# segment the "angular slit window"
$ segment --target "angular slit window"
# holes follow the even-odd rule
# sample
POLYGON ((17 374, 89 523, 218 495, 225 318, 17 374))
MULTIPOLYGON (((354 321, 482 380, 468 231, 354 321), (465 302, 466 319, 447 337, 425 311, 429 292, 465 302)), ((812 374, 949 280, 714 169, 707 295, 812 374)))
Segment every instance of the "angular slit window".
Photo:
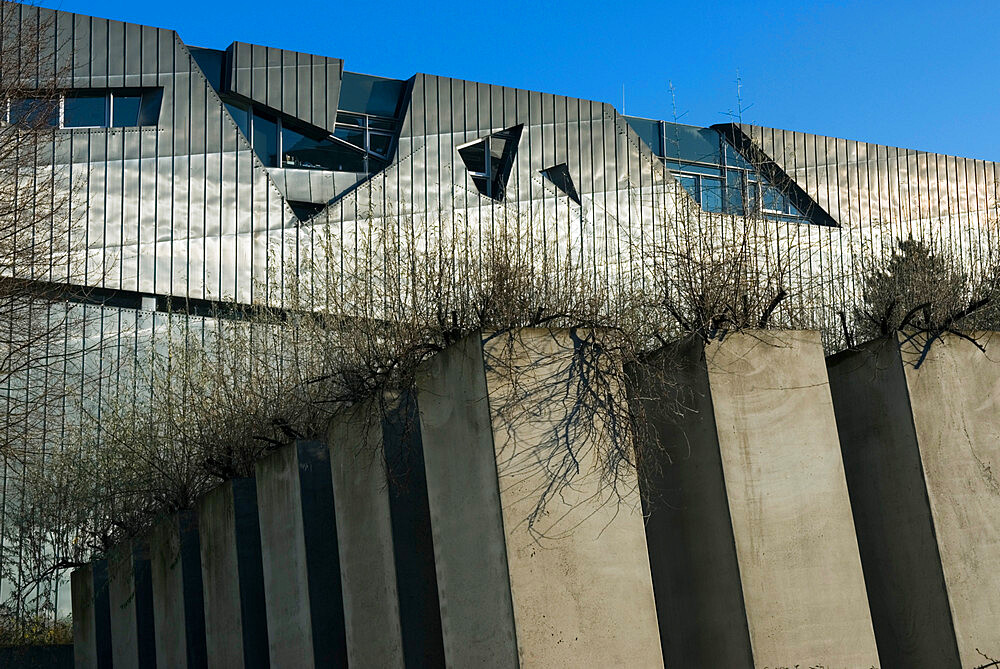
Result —
POLYGON ((111 100, 112 122, 112 127, 131 127, 138 126, 139 112, 141 104, 141 96, 138 94, 121 94, 113 93, 111 100))
POLYGON ((25 98, 27 99, 15 99, 10 101, 10 110, 9 119, 11 124, 20 124, 33 127, 57 127, 59 123, 59 112, 58 99, 54 100, 25 98))
POLYGON ((163 91, 162 87, 143 91, 140 97, 140 103, 138 113, 138 126, 156 126, 158 123, 162 101, 163 91))
POLYGON ((84 93, 67 95, 64 102, 64 127, 108 127, 108 99, 106 94, 84 93))
POLYGON ((458 151, 477 189, 480 193, 497 201, 503 201, 507 184, 524 124, 520 124, 458 147, 458 151))
POLYGON ((254 150, 265 167, 279 167, 278 157, 278 130, 276 121, 268 117, 254 113, 252 131, 253 136, 252 143, 254 150))
POLYGON ((563 163, 541 170, 541 174, 545 177, 577 204, 581 204, 581 200, 573 182, 567 166, 564 162, 563 163))

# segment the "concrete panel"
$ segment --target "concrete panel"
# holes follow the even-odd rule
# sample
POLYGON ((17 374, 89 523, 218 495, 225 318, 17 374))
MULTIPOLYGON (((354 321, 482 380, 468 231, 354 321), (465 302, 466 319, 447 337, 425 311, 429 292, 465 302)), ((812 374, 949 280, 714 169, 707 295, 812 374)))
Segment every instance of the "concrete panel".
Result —
POLYGON ((234 514, 237 566, 239 577, 240 613, 242 628, 242 641, 245 669, 265 669, 270 666, 269 657, 260 527, 257 506, 257 488, 254 478, 240 478, 230 482, 231 486, 234 514))
POLYGON ((272 666, 318 667, 347 665, 347 650, 334 498, 329 451, 325 443, 300 441, 281 449, 257 464, 257 492, 270 657, 272 666))
POLYGON ((199 501, 197 509, 201 539, 200 544, 203 573, 206 640, 207 653, 218 666, 243 668, 243 641, 239 591, 239 576, 236 549, 235 515, 233 506, 231 482, 226 482, 209 493, 199 501))
POLYGON ((932 345, 920 368, 914 366, 920 352, 904 345, 903 356, 914 422, 954 625, 962 666, 982 664, 983 660, 977 648, 992 656, 1000 653, 1000 570, 1000 482, 994 469, 1000 462, 1000 362, 961 338, 950 336, 932 345))
POLYGON ((198 514, 205 599, 205 619, 207 652, 214 665, 247 669, 269 666, 266 618, 259 526, 256 505, 256 485, 254 479, 236 479, 227 482, 206 495, 198 504, 198 514))
MULTIPOLYGON (((570 405, 556 400, 545 403, 524 420, 508 423, 506 417, 490 410, 494 401, 510 391, 509 378, 499 376, 485 364, 482 338, 473 335, 432 360, 418 378, 418 397, 447 663, 453 666, 663 666, 638 495, 629 481, 622 482, 623 504, 610 503, 597 475, 592 450, 580 455, 581 473, 562 499, 548 504, 552 517, 563 521, 542 523, 560 535, 541 537, 528 529, 527 519, 537 505, 540 486, 548 480, 544 467, 524 465, 543 451, 541 442, 551 427, 566 418, 570 405)), ((545 384, 570 366, 574 349, 568 334, 526 330, 515 343, 518 380, 545 384)))
POLYGON ((883 592, 889 604, 876 621, 884 664, 897 661, 913 667, 972 667, 984 663, 980 650, 991 656, 1000 648, 1000 606, 996 603, 997 567, 1000 563, 1000 488, 992 468, 1000 456, 1000 364, 989 355, 993 335, 982 335, 987 354, 962 338, 947 336, 925 349, 925 338, 872 343, 862 350, 831 358, 830 371, 840 423, 868 422, 845 432, 842 441, 855 507, 863 555, 872 598, 883 592), (863 394, 884 411, 873 411, 857 398, 863 394))
POLYGON ((284 447, 256 464, 256 475, 269 646, 269 656, 272 667, 295 666, 307 669, 315 666, 312 651, 312 628, 308 605, 308 581, 298 471, 298 459, 295 447, 284 447))
POLYGON ((404 661, 387 479, 384 458, 381 416, 374 405, 363 404, 335 419, 329 433, 330 459, 332 470, 344 606, 348 661, 352 666, 403 667, 404 661))
POLYGON ((862 350, 842 353, 828 359, 828 370, 848 484, 877 642, 883 667, 960 667, 952 623, 915 433, 905 375, 897 343, 887 339, 866 345, 862 350))
POLYGON ((518 667, 518 656, 506 552, 480 337, 472 335, 430 361, 418 378, 418 401, 441 613, 442 634, 447 665, 458 667, 518 667))
POLYGON ((757 666, 810 665, 865 667, 879 665, 819 332, 736 333, 706 348, 706 357, 751 641, 757 666))
POLYGON ((389 482, 388 495, 391 519, 396 582, 399 599, 399 611, 404 657, 407 666, 445 666, 445 661, 432 531, 422 442, 415 394, 407 393, 400 399, 399 404, 382 417, 383 448, 389 482))
POLYGON ((577 333, 525 330, 512 341, 502 336, 483 342, 485 360, 499 360, 500 364, 485 366, 520 664, 526 666, 663 667, 663 663, 636 474, 622 472, 613 491, 604 479, 599 457, 611 436, 599 423, 584 439, 582 433, 568 445, 552 439, 571 423, 586 391, 578 370, 587 345, 579 341, 577 333), (571 484, 551 499, 531 528, 526 520, 538 510, 540 492, 551 484, 551 451, 550 447, 573 450, 577 469, 571 484), (525 396, 538 402, 529 410, 520 404, 525 396))
POLYGON ((637 373, 636 380, 643 384, 639 396, 651 398, 645 405, 646 417, 669 462, 650 463, 642 470, 648 550, 665 666, 670 667, 713 667, 748 668, 754 666, 731 519, 703 343, 695 338, 679 342, 650 368, 651 374, 637 373), (668 370, 669 376, 669 394, 659 375, 668 370), (687 408, 688 413, 677 415, 675 401, 687 408))
POLYGON ((200 557, 196 518, 191 511, 184 511, 165 520, 155 527, 150 538, 150 554, 156 654, 157 666, 166 667, 190 668, 207 666, 200 557))
POLYGON ((660 611, 668 611, 668 621, 662 621, 667 659, 674 666, 828 666, 871 667, 879 664, 819 334, 814 332, 728 334, 723 342, 678 344, 664 364, 672 365, 683 395, 663 398, 667 412, 678 400, 692 408, 670 422, 653 423, 673 460, 663 464, 659 489, 650 490, 650 549, 660 611), (697 546, 699 527, 704 526, 706 546, 697 546), (695 619, 681 621, 686 606, 691 606, 695 619), (680 629, 665 629, 676 620, 680 629))
POLYGON ((93 585, 93 567, 89 565, 75 570, 71 573, 71 591, 73 615, 74 662, 77 669, 97 669, 98 665, 96 642, 96 634, 93 585))
POLYGON ((135 588, 133 574, 133 558, 131 545, 127 543, 109 555, 109 601, 113 664, 116 669, 140 668, 139 659, 135 588))

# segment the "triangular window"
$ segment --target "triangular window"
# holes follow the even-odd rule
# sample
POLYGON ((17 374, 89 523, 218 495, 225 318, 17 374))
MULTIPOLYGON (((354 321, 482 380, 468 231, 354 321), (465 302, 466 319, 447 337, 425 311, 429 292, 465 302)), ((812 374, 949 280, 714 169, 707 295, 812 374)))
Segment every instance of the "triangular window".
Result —
POLYGON ((520 124, 458 147, 458 151, 476 187, 480 193, 497 201, 503 201, 507 184, 524 124, 520 124))
POLYGON ((539 172, 577 204, 581 204, 581 200, 570 175, 567 165, 562 163, 542 170, 539 172))

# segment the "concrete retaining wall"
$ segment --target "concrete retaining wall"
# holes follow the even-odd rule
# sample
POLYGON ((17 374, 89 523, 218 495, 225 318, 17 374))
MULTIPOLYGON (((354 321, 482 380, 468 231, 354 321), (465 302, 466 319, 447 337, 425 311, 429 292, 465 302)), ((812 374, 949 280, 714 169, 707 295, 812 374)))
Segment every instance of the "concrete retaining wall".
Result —
POLYGON ((152 586, 148 550, 143 542, 135 545, 129 544, 111 553, 108 558, 109 572, 109 593, 110 629, 113 663, 116 669, 146 669, 155 665, 155 634, 153 618, 152 586))
POLYGON ((925 337, 879 341, 829 359, 829 372, 875 627, 884 666, 931 667, 969 667, 987 663, 977 649, 993 657, 1000 656, 1000 488, 996 473, 1000 463, 1000 363, 994 357, 995 342, 985 354, 968 341, 948 335, 924 351, 925 337))
POLYGON ((242 478, 227 482, 204 497, 197 507, 205 601, 205 618, 207 653, 213 665, 247 669, 268 666, 268 643, 259 526, 256 503, 256 481, 242 478))
POLYGON ((650 470, 647 534, 667 666, 834 666, 867 667, 879 665, 820 340, 814 332, 729 334, 723 342, 678 344, 665 358, 683 391, 680 397, 664 397, 665 406, 650 406, 660 440, 669 449, 670 463, 650 470), (674 401, 694 410, 671 417, 674 401))
POLYGON ((275 667, 293 666, 304 667, 347 666, 347 648, 331 468, 327 445, 319 442, 300 441, 291 446, 280 449, 257 464, 256 475, 270 662, 275 667))
POLYGON ((192 511, 183 511, 161 522, 151 533, 150 545, 151 578, 153 598, 156 657, 158 667, 199 668, 208 667, 205 630, 203 589, 197 519, 192 511))
MULTIPOLYGON (((567 418, 574 404, 556 398, 577 396, 573 369, 575 345, 569 333, 526 331, 513 343, 471 337, 433 359, 418 380, 418 397, 446 658, 450 666, 663 666, 636 482, 620 481, 621 503, 611 503, 597 476, 594 442, 569 444, 579 450, 580 474, 562 498, 553 498, 546 511, 551 515, 530 529, 527 521, 549 479, 543 463, 552 427, 567 418), (513 390, 509 380, 484 362, 512 343, 510 359, 532 378, 526 388, 535 388, 548 399, 512 422, 498 410, 513 390), (555 379, 557 393, 547 393, 555 379)), ((598 425, 594 440, 607 438, 598 425)))
POLYGON ((404 659, 387 475, 385 465, 381 416, 372 405, 363 404, 335 420, 329 435, 329 439, 338 532, 338 543, 342 580, 347 647, 349 663, 354 666, 404 667, 404 659))

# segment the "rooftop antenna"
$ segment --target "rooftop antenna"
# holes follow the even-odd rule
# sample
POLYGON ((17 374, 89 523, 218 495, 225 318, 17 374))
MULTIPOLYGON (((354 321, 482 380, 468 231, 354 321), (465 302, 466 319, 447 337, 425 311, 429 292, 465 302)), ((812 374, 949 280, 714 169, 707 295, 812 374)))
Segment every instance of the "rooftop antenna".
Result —
POLYGON ((625 89, 625 85, 623 82, 622 89, 622 115, 626 115, 626 100, 625 89))
POLYGON ((736 101, 737 103, 735 111, 731 110, 724 114, 729 117, 731 122, 742 124, 743 120, 743 113, 751 108, 754 104, 752 103, 744 107, 742 100, 742 79, 738 68, 736 71, 736 101))

